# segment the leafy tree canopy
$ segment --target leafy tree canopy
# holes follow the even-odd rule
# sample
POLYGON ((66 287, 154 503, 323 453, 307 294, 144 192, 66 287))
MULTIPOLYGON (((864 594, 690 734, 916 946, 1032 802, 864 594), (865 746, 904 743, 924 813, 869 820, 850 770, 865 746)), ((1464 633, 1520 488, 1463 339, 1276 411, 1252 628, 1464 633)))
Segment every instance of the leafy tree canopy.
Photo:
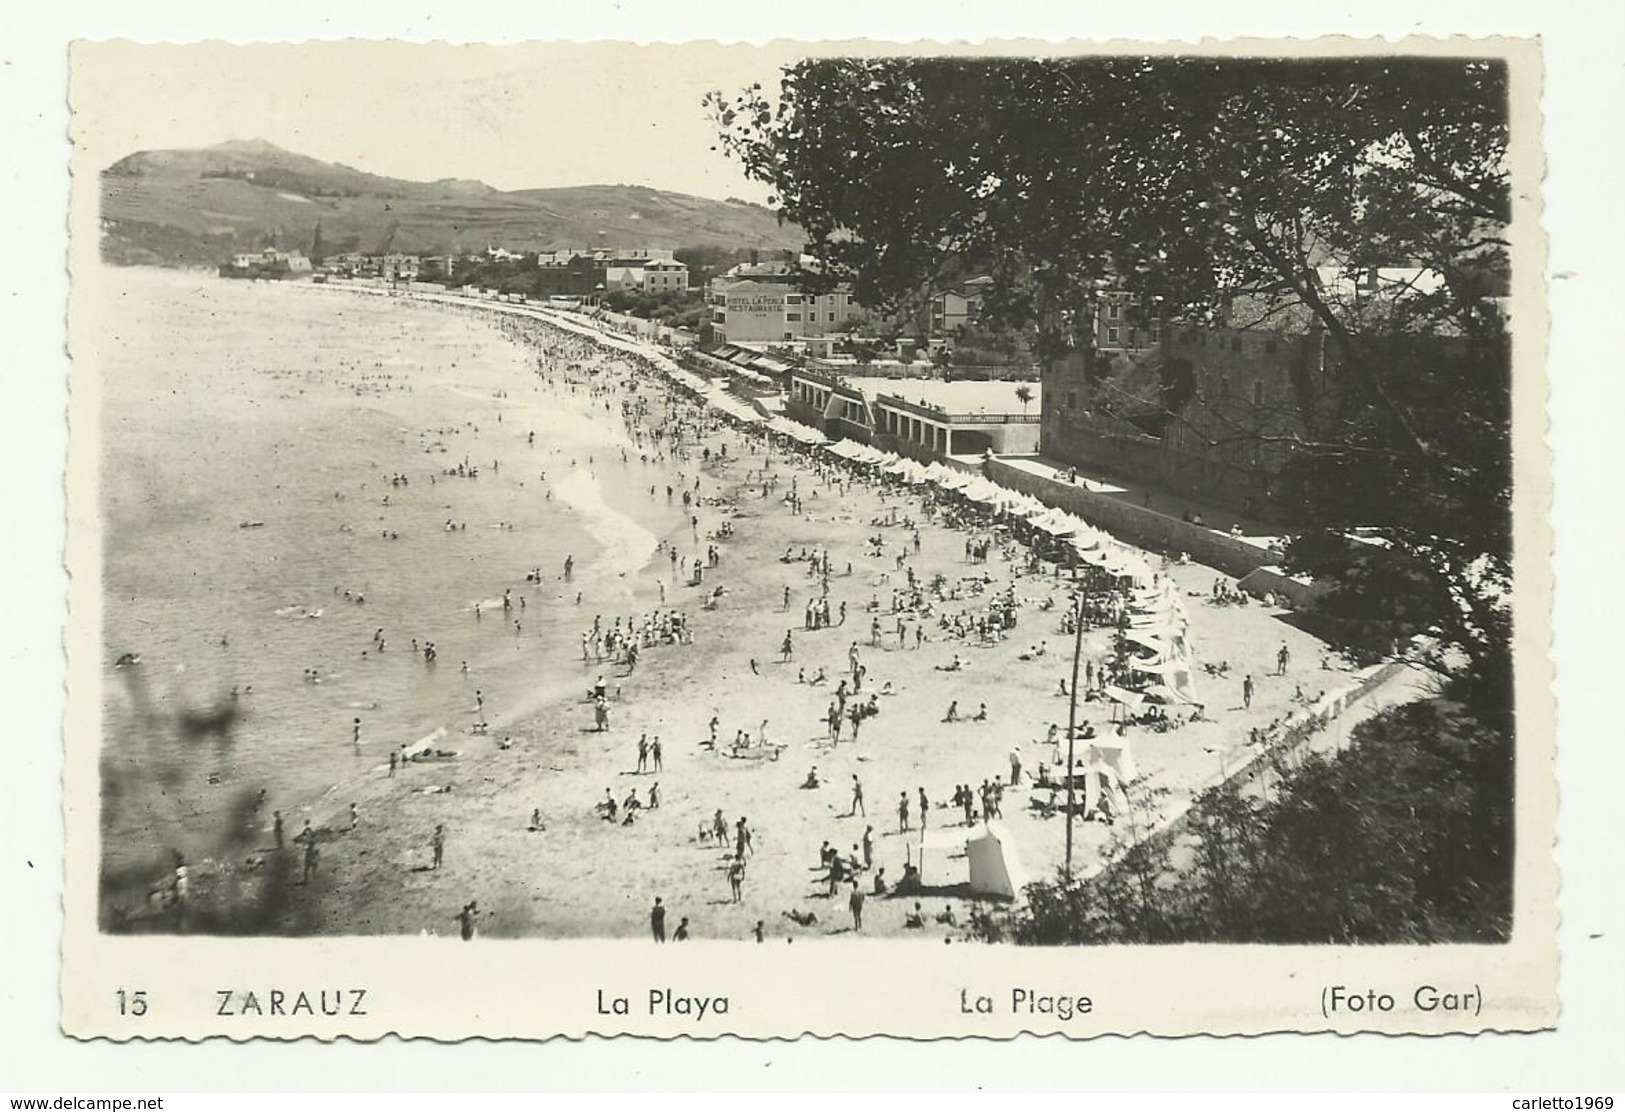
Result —
POLYGON ((1243 324, 1315 332, 1337 377, 1336 404, 1300 390, 1301 419, 1289 434, 1293 479, 1318 531, 1288 551, 1292 568, 1334 578, 1358 554, 1344 534, 1368 529, 1418 582, 1419 617, 1381 631, 1395 637, 1426 630, 1441 647, 1432 664, 1468 657, 1467 676, 1491 702, 1506 702, 1510 568, 1510 362, 1499 298, 1507 284, 1505 231, 1511 216, 1505 64, 1481 59, 1334 58, 1304 61, 1119 56, 1048 59, 841 58, 808 60, 787 67, 776 95, 760 88, 708 98, 725 147, 751 177, 770 186, 782 216, 805 229, 821 265, 808 284, 850 281, 860 303, 910 316, 934 292, 971 274, 989 274, 980 320, 988 327, 1024 328, 1040 361, 1092 350, 1096 301, 1106 287, 1132 293, 1131 318, 1207 322, 1228 318, 1242 302, 1256 310, 1243 324), (1373 298, 1316 280, 1318 267, 1422 269, 1440 279, 1373 298))

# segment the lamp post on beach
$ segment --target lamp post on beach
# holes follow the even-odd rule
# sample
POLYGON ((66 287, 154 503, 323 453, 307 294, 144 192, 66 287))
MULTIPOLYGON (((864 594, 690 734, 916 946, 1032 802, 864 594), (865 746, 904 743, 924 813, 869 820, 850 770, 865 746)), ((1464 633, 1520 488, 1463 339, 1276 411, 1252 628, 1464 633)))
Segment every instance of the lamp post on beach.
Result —
POLYGON ((1078 683, 1082 644, 1084 597, 1080 589, 1074 600, 1074 630, 1075 638, 1071 685, 1069 691, 1069 704, 1066 771, 1067 785, 1065 831, 1065 856, 1064 873, 1066 884, 1070 888, 1073 876, 1073 840, 1075 795, 1074 752, 1075 748, 1078 683))

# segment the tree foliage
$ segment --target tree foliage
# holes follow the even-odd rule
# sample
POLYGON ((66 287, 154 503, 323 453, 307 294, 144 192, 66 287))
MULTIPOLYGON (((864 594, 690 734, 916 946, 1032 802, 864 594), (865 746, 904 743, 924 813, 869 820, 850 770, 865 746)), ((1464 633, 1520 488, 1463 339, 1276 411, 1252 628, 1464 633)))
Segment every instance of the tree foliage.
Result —
POLYGON ((1141 840, 1125 843, 1102 874, 1088 883, 1068 885, 1062 880, 1030 885, 1025 906, 1012 914, 983 913, 973 922, 979 936, 1036 944, 1211 942, 1329 944, 1505 941, 1511 932, 1514 815, 1511 747, 1505 734, 1473 719, 1459 704, 1432 700, 1395 709, 1356 728, 1349 751, 1311 759, 1276 783, 1267 800, 1226 785, 1197 801, 1187 831, 1192 851, 1177 863, 1164 844, 1141 840))
MULTIPOLYGON (((1041 363, 1076 352, 1092 362, 1096 305, 1106 287, 1136 295, 1129 312, 1137 323, 1226 320, 1243 301, 1260 309, 1246 324, 1313 331, 1335 380, 1329 389, 1296 390, 1288 441, 1291 487, 1315 530, 1289 551, 1292 568, 1329 578, 1372 558, 1345 539, 1357 527, 1377 537, 1417 588, 1383 632, 1389 641, 1425 631, 1441 649, 1426 661, 1438 666, 1465 657, 1475 707, 1506 706, 1510 670, 1505 601, 1510 584, 1510 361, 1499 297, 1507 283, 1505 230, 1512 214, 1505 155, 1509 136, 1504 63, 1477 59, 1336 58, 1300 61, 1099 56, 1056 59, 836 58, 787 66, 776 94, 759 88, 709 98, 725 149, 772 191, 781 216, 805 229, 821 265, 809 283, 851 282, 859 302, 906 316, 933 292, 971 272, 991 275, 980 313, 986 327, 1023 329, 1041 363), (1317 267, 1419 267, 1442 279, 1389 297, 1345 296, 1317 279, 1317 267)), ((1163 401, 1190 397, 1177 360, 1168 361, 1163 401)))

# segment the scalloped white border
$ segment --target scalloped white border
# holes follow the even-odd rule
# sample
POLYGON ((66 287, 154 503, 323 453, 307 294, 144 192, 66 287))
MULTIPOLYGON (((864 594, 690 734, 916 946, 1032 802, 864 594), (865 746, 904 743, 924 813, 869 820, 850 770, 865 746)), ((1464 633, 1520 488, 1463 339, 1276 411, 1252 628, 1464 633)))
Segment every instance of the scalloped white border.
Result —
MULTIPOLYGON (((1416 1067, 1426 1060, 1442 1060, 1452 1056, 1453 1058, 1476 1057, 1481 1069, 1489 1065, 1500 1066, 1499 1075, 1508 1076, 1515 1067, 1525 1084, 1530 1075, 1529 1070, 1540 1062, 1557 1063, 1557 1058, 1552 1058, 1553 1042, 1558 1039, 1550 1035, 1537 1041, 1543 1048, 1539 1055, 1514 1050, 1518 1042, 1529 1042, 1529 1040, 1514 1040, 1514 1044, 1506 1045, 1505 1040, 1495 1040, 1498 1044, 1503 1044, 1503 1049, 1491 1053, 1473 1052, 1463 1054, 1461 1040, 1448 1040, 1446 1044, 1434 1044, 1436 1048, 1419 1057, 1410 1053, 1384 1052, 1376 1053, 1375 1057, 1395 1059, 1401 1070, 1409 1070, 1409 1073, 1394 1073, 1393 1068, 1384 1071, 1380 1081, 1386 1086, 1402 1084, 1408 1079, 1422 1078, 1428 1074, 1416 1067)), ((1228 1043, 1234 1049, 1220 1056, 1222 1062, 1232 1063, 1227 1078, 1233 1079, 1233 1081, 1241 1081, 1242 1084, 1292 1083, 1293 1074, 1292 1064, 1277 1062, 1276 1053, 1264 1049, 1269 1043, 1279 1047, 1279 1040, 1248 1040, 1245 1044, 1228 1043), (1265 1062, 1273 1063, 1267 1073, 1258 1073, 1265 1062), (1243 1062, 1251 1062, 1251 1065, 1243 1065, 1243 1062)), ((7 437, 6 452, 8 452, 8 463, 11 463, 11 467, 5 468, 9 488, 21 488, 21 484, 13 480, 20 480, 21 476, 33 476, 34 484, 30 489, 37 495, 50 487, 36 482, 42 469, 49 475, 49 465, 41 467, 41 448, 48 461, 52 450, 60 450, 60 435, 53 440, 48 428, 47 431, 34 431, 34 437, 7 437)), ((1431 5, 1426 25, 1428 29, 1529 29, 1529 24, 1535 22, 1527 19, 1527 16, 1519 16, 1518 20, 1508 20, 1504 15, 1497 21, 1490 5, 1472 5, 1471 13, 1449 10, 1449 5, 1431 5), (1485 20, 1485 16, 1488 16, 1488 20, 1485 20)), ((1337 1062, 1349 1063, 1360 1056, 1370 1053, 1371 1044, 1367 1040, 1355 1040, 1352 1044, 1338 1039, 1336 1045, 1332 1045, 1331 1049, 1326 1049, 1326 1044, 1320 1044, 1321 1050, 1316 1050, 1311 1042, 1293 1042, 1293 1048, 1289 1056, 1292 1063, 1298 1063, 1304 1069, 1297 1072, 1298 1083, 1329 1078, 1328 1072, 1315 1075, 1312 1071, 1325 1066, 1331 1065, 1332 1057, 1321 1057, 1316 1065, 1316 1056, 1326 1054, 1336 1055, 1337 1062)), ((1577 53, 1582 61, 1589 50, 1580 50, 1563 56, 1566 64, 1558 68, 1557 59, 1553 59, 1553 69, 1561 70, 1568 80, 1568 104, 1574 104, 1577 93, 1592 99, 1591 107, 1605 113, 1607 104, 1618 102, 1617 96, 1611 99, 1600 91, 1609 88, 1606 81, 1609 80, 1609 73, 1602 72, 1602 67, 1572 67, 1577 53), (1583 75, 1597 80, 1579 80, 1579 76, 1583 75)), ((1600 785, 1618 779, 1608 772, 1610 754, 1612 754, 1612 764, 1617 767, 1617 749, 1611 746, 1597 746, 1579 755, 1579 759, 1591 758, 1591 764, 1588 764, 1588 775, 1575 779, 1570 777, 1571 784, 1570 806, 1583 805, 1585 802, 1596 803, 1597 793, 1605 789, 1600 785), (1586 792, 1586 785, 1599 785, 1592 792, 1586 792), (1596 775, 1597 779, 1591 779, 1591 775, 1596 775)), ((446 33, 460 25, 462 29, 471 25, 470 18, 463 16, 460 20, 420 21, 412 27, 410 18, 400 21, 400 16, 395 16, 395 23, 380 23, 379 16, 366 11, 356 11, 358 5, 349 5, 355 30, 374 33, 400 33, 404 31, 409 34, 419 32, 432 26, 437 33, 446 33)), ((289 31, 289 22, 307 29, 318 29, 327 34, 330 29, 336 29, 334 24, 299 15, 287 16, 285 6, 279 24, 276 20, 267 21, 263 15, 255 15, 255 13, 230 13, 236 17, 236 24, 249 29, 249 37, 255 36, 255 32, 268 37, 291 37, 291 34, 296 34, 289 31), (270 34, 267 36, 267 28, 271 28, 270 34)), ((55 611, 54 600, 49 597, 50 590, 54 590, 50 585, 53 577, 42 576, 36 563, 24 567, 21 553, 31 553, 33 545, 8 548, 8 562, 18 557, 18 566, 12 568, 20 573, 15 582, 32 582, 32 579, 39 579, 47 591, 43 606, 25 606, 26 613, 12 621, 24 621, 23 632, 38 632, 39 624, 31 622, 37 615, 36 611, 43 610, 49 615, 50 611, 55 611)), ((1140 1067, 1142 1071, 1155 1058, 1169 1055, 1187 1055, 1197 1047, 1186 1043, 1184 1048, 1177 1044, 1160 1044, 1161 1050, 1147 1050, 1147 1044, 1121 1044, 1114 1041, 1109 1054, 1113 1061, 1129 1070, 1140 1067)), ((1254 11, 1258 10, 1259 5, 1246 5, 1246 7, 1228 6, 1228 16, 1233 24, 1245 24, 1250 15, 1254 22, 1245 29, 1282 29, 1282 31, 1303 31, 1303 29, 1316 29, 1316 24, 1312 20, 1305 23, 1305 16, 1298 8, 1293 8, 1292 15, 1282 15, 1279 10, 1267 14, 1264 28, 1259 26, 1258 16, 1253 15, 1254 11)), ((15 811, 7 811, 15 815, 20 824, 17 832, 29 831, 29 832, 42 832, 42 834, 50 834, 58 816, 49 813, 51 804, 55 802, 49 798, 23 798, 15 811), (41 803, 41 806, 32 806, 32 803, 41 803)), ((143 27, 143 37, 164 37, 164 28, 167 28, 167 33, 177 37, 193 37, 182 34, 180 31, 184 31, 185 28, 196 28, 202 25, 212 29, 222 25, 219 11, 190 16, 192 23, 186 21, 189 16, 181 15, 179 24, 167 24, 155 17, 152 21, 143 12, 143 24, 159 28, 159 34, 147 35, 143 27)), ((21 691, 26 691, 28 697, 17 696, 22 707, 24 723, 35 725, 44 720, 47 727, 59 704, 52 706, 52 701, 41 701, 41 686, 28 686, 28 684, 20 684, 21 691), (34 710, 39 710, 39 714, 34 714, 34 710), (45 706, 41 706, 41 702, 44 702, 45 706)), ((1576 426, 1558 426, 1563 431, 1563 442, 1562 442, 1562 454, 1557 459, 1562 468, 1564 459, 1575 460, 1578 457, 1585 463, 1598 466, 1603 457, 1596 444, 1589 445, 1584 441, 1575 441, 1576 426)), ((1617 399, 1617 385, 1601 382, 1601 380, 1584 380, 1576 383, 1574 379, 1562 390, 1558 392, 1558 397, 1553 398, 1553 409, 1562 411, 1566 404, 1566 413, 1576 413, 1576 411, 1591 411, 1596 414, 1596 411, 1618 411, 1616 406, 1612 410, 1602 407, 1601 410, 1595 410, 1583 402, 1565 402, 1570 390, 1588 390, 1588 387, 1601 387, 1604 390, 1604 396, 1611 389, 1617 399)), ((1572 976, 1575 961, 1584 961, 1590 954, 1592 972, 1607 967, 1607 962, 1614 962, 1614 971, 1617 971, 1617 944, 1612 949, 1604 949, 1602 946, 1572 946, 1569 971, 1572 976), (1604 958, 1602 966, 1597 966, 1596 953, 1612 954, 1612 958, 1604 958)), ((1601 858, 1609 861, 1610 856, 1601 845, 1601 839, 1574 839, 1564 845, 1563 855, 1572 869, 1575 858, 1601 858), (1593 848, 1588 852, 1588 844, 1593 848)), ((1583 117, 1576 114, 1570 117, 1579 125, 1576 145, 1583 145, 1589 169, 1601 169, 1598 164, 1611 155, 1588 142, 1597 136, 1596 132, 1588 132, 1588 127, 1595 127, 1583 117)), ((1576 250, 1576 241, 1570 240, 1567 254, 1555 258, 1555 271, 1570 270, 1581 255, 1589 263, 1603 265, 1614 261, 1601 247, 1594 247, 1589 254, 1576 250)), ((1383 5, 1362 5, 1361 20, 1381 27, 1380 20, 1386 18, 1385 30, 1412 23, 1411 14, 1409 10, 1404 11, 1404 15, 1383 15, 1383 5)), ((42 517, 32 517, 28 520, 37 524, 41 528, 24 527, 24 535, 28 536, 48 536, 54 522, 60 522, 60 509, 50 510, 50 502, 55 501, 48 496, 38 500, 44 502, 47 511, 42 517)), ((1605 900, 1589 907, 1589 922, 1578 922, 1566 935, 1575 935, 1573 941, 1589 941, 1586 927, 1604 928, 1605 920, 1597 917, 1599 907, 1605 907, 1605 900)), ((45 325, 50 325, 50 302, 54 301, 55 296, 60 296, 60 285, 54 281, 41 281, 41 283, 31 283, 36 294, 44 294, 44 298, 41 299, 45 307, 45 317, 34 317, 37 322, 44 322, 45 325)), ((568 34, 580 26, 580 13, 559 17, 559 13, 548 13, 548 34, 568 34)), ((928 22, 916 19, 910 23, 913 29, 930 24, 934 29, 949 24, 949 26, 963 26, 955 23, 955 15, 962 16, 964 13, 954 13, 954 11, 931 11, 928 22)), ((1581 624, 1591 632, 1601 631, 1601 623, 1607 618, 1607 607, 1605 603, 1610 602, 1610 598, 1600 596, 1595 600, 1602 610, 1595 609, 1585 611, 1589 621, 1581 624)), ((899 1061, 898 1054, 903 1052, 902 1046, 884 1049, 879 1057, 870 1059, 883 1062, 886 1070, 875 1077, 882 1080, 882 1083, 894 1083, 895 1079, 886 1076, 899 1061)), ((1602 1027, 1597 1026, 1596 1020, 1608 1011, 1589 1011, 1586 1017, 1592 1022, 1562 1040, 1563 1044, 1584 1045, 1584 1031, 1601 1032, 1602 1027)), ((1587 645, 1579 645, 1578 653, 1576 650, 1567 650, 1564 676, 1579 675, 1584 671, 1583 655, 1587 645), (1572 673, 1568 662, 1578 663, 1579 667, 1572 673)), ((186 1069, 193 1081, 200 1081, 194 1066, 206 1057, 224 1063, 225 1058, 207 1047, 197 1050, 197 1057, 186 1055, 185 1062, 189 1063, 189 1068, 186 1069)), ((657 15, 648 11, 632 13, 639 21, 639 31, 657 36, 662 28, 657 15)), ((44 407, 46 420, 49 425, 51 412, 60 413, 60 392, 53 404, 49 399, 50 389, 28 389, 29 399, 37 403, 44 394, 47 401, 44 407)), ((1154 25, 1159 15, 1166 21, 1168 17, 1159 11, 1146 11, 1155 7, 1155 5, 1136 5, 1134 19, 1139 20, 1139 30, 1147 27, 1147 16, 1154 25)), ((419 1066, 424 1065, 424 1051, 419 1047, 410 1050, 397 1049, 397 1066, 410 1066, 411 1062, 418 1062, 419 1066)), ((49 636, 43 643, 36 640, 28 647, 36 654, 45 649, 46 667, 39 671, 23 671, 29 678, 39 675, 39 671, 46 676, 48 685, 51 668, 49 667, 49 636)), ((1601 36, 1602 26, 1584 26, 1578 32, 1588 37, 1588 42, 1594 42, 1600 55, 1602 47, 1610 46, 1607 36, 1601 36)), ((1001 7, 1000 15, 1007 29, 1023 16, 1029 18, 1030 27, 1030 11, 1012 10, 1011 5, 1001 7)), ((817 23, 822 24, 821 30, 833 25, 843 13, 840 10, 830 10, 829 4, 819 10, 817 23)), ((942 1066, 957 1063, 960 1067, 955 1076, 966 1076, 964 1055, 952 1052, 936 1059, 942 1066)), ((6 928, 8 941, 26 941, 26 944, 36 940, 15 927, 20 927, 21 923, 18 923, 15 919, 6 928)), ((1575 1000, 1597 1001, 1597 993, 1565 992, 1565 997, 1570 1000, 1570 1016, 1575 1016, 1575 1000)), ((49 766, 49 761, 33 761, 31 752, 20 761, 22 774, 32 774, 38 766, 49 766)), ((1189 13, 1174 19, 1175 26, 1193 26, 1194 21, 1212 20, 1213 14, 1194 16, 1189 13)), ((768 1056, 776 1060, 785 1060, 788 1050, 782 1044, 775 1044, 779 1048, 750 1057, 765 1060, 768 1056)), ((25 848, 39 847, 39 837, 21 837, 21 839, 6 839, 6 844, 25 848)), ((1591 691, 1602 691, 1603 694, 1608 692, 1606 674, 1593 669, 1590 678, 1597 684, 1591 691)), ((1570 888, 1565 888, 1565 906, 1569 907, 1573 894, 1585 895, 1587 890, 1582 883, 1571 883, 1570 888)), ((1041 1048, 1044 1044, 1033 1044, 1025 1041, 1022 1046, 1035 1061, 1046 1056, 1041 1048)), ((52 143, 45 141, 45 164, 60 158, 60 144, 52 150, 52 143)), ((1562 352, 1578 357, 1578 338, 1572 332, 1562 352)), ((1571 714, 1576 708, 1565 701, 1565 733, 1571 722, 1578 722, 1578 714, 1571 714)), ((1591 219, 1600 222, 1590 227, 1605 234, 1607 227, 1601 213, 1591 213, 1591 219)), ((1583 677, 1569 683, 1563 683, 1566 697, 1570 691, 1577 691, 1584 682, 1583 677)), ((803 1058, 803 1062, 812 1062, 812 1060, 825 1060, 829 1055, 834 1055, 835 1047, 846 1044, 829 1045, 829 1055, 823 1052, 818 1053, 816 1058, 803 1058)), ((44 854, 32 854, 33 857, 41 860, 32 860, 32 865, 49 865, 49 849, 44 854)), ((33 992, 27 996, 30 1009, 34 1003, 45 1003, 46 1006, 53 1002, 48 1000, 39 1000, 39 993, 33 992)), ((1587 492, 1577 483, 1566 487, 1565 491, 1576 491, 1576 502, 1587 492)), ((1576 593, 1599 587, 1593 579, 1575 587, 1576 593)), ((1597 826, 1578 826, 1579 831, 1591 831, 1592 834, 1602 834, 1606 830, 1599 824, 1597 826)), ((588 1043, 580 1047, 580 1058, 591 1057, 587 1051, 595 1049, 595 1044, 588 1043)), ((1219 1073, 1204 1073, 1204 1077, 1215 1084, 1222 1083, 1222 1076, 1219 1073)), ((1090 24, 1104 28, 1111 16, 1105 18, 1090 18, 1090 24)), ((1122 1072, 1113 1070, 1113 1081, 1134 1081, 1122 1072)), ((637 5, 620 5, 619 11, 616 12, 623 21, 627 18, 627 8, 637 7, 637 5)), ((21 657, 21 654, 8 654, 15 662, 23 663, 24 668, 28 667, 28 657, 21 657)), ((1565 289, 1583 288, 1574 274, 1567 280, 1571 282, 1565 289)), ((1602 736, 1617 736, 1617 727, 1604 733, 1592 733, 1592 738, 1602 738, 1602 736)), ((599 34, 616 34, 616 28, 604 29, 604 23, 594 30, 599 34)), ((23 1027, 24 1040, 31 1035, 37 1036, 37 1027, 23 1027)), ((36 922, 49 935, 49 917, 40 922, 37 919, 27 921, 36 922)), ((449 34, 448 37, 485 37, 477 31, 474 34, 457 34, 455 31, 449 34)), ((1167 1075, 1144 1075, 1141 1079, 1153 1079, 1167 1083, 1167 1075)), ((1596 503, 1579 502, 1579 510, 1591 509, 1596 512, 1596 503)), ((884 34, 884 26, 873 26, 874 13, 871 13, 871 26, 868 26, 869 31, 876 31, 884 34)), ((489 1075, 462 1075, 489 1084, 489 1075)), ((87 27, 81 22, 73 26, 73 33, 85 33, 87 27)), ((920 1047, 909 1047, 907 1054, 918 1060, 920 1047)), ((445 1058, 436 1055, 436 1070, 444 1070, 445 1058)), ((1588 724, 1605 729, 1605 721, 1590 719, 1588 724)), ((1594 558, 1601 558, 1602 552, 1599 548, 1587 549, 1594 558)), ((1601 873, 1592 873, 1592 871, 1588 869, 1578 874, 1584 879, 1586 876, 1601 876, 1601 873)), ((1617 177, 1610 178, 1604 172, 1597 174, 1597 180, 1617 180, 1617 177)), ((15 624, 5 631, 9 641, 13 632, 19 631, 15 624)), ((1577 988, 1587 980, 1583 973, 1573 987, 1577 988)), ((32 409, 32 419, 39 419, 41 408, 32 409)), ((163 15, 172 16, 175 7, 167 7, 163 11, 163 15)), ((1553 301, 1560 301, 1562 294, 1558 293, 1557 289, 1553 291, 1553 301)), ((44 352, 48 359, 51 345, 48 337, 44 352)), ((50 234, 55 229, 46 228, 44 238, 49 243, 50 234)), ((1581 271, 1577 278, 1591 278, 1591 273, 1581 271)), ((1599 979, 1589 979, 1589 985, 1600 985, 1602 982, 1599 979)), ((512 20, 505 21, 505 29, 515 28, 512 20)), ((1056 26, 1055 13, 1052 12, 1049 26, 1056 26)), ((301 1075, 306 1083, 312 1081, 310 1073, 301 1075)), ((1565 764, 1568 764, 1570 748, 1565 748, 1565 764)), ((861 1050, 861 1045, 853 1044, 848 1047, 850 1050, 861 1050)), ((18 429, 30 428, 25 422, 16 424, 18 429)), ((1599 559, 1591 559, 1592 569, 1596 569, 1599 559)), ((1586 813, 1588 819, 1596 818, 1596 811, 1586 813)), ((1601 649, 1599 642, 1592 642, 1592 649, 1601 649)), ((44 73, 49 77, 52 67, 44 67, 44 73)), ((6 429, 11 430, 11 418, 6 419, 6 429)), ((1612 1011, 1617 1014, 1617 1000, 1612 1003, 1612 1011)), ((1458 1081, 1462 1076, 1479 1076, 1488 1079, 1482 1072, 1479 1075, 1458 1075, 1458 1081)), ((1573 228, 1573 221, 1565 221, 1566 228, 1573 228)), ((1570 832, 1570 823, 1565 819, 1565 831, 1570 832)), ((8 382, 8 390, 11 390, 11 387, 18 385, 18 382, 8 382)), ((1014 1057, 1014 1047, 1011 1047, 1011 1055, 1001 1055, 1001 1057, 1014 1057)), ((1050 1062, 1059 1062, 1050 1051, 1050 1062)), ((1576 215, 1579 219, 1585 219, 1578 213, 1578 205, 1575 206, 1576 215)), ((747 24, 747 26, 760 26, 760 14, 756 24, 747 24)), ((1615 63, 1614 81, 1617 81, 1617 63, 1615 63)), ((1565 1073, 1565 1078, 1573 1079, 1573 1073, 1565 1073)), ((1553 348, 1553 359, 1557 358, 1558 350, 1553 348)), ((50 190, 46 189, 43 197, 49 198, 50 190)), ((1572 145, 1569 158, 1575 158, 1572 145)), ((1569 36, 1572 47, 1576 36, 1569 36)), ((933 1072, 933 1079, 944 1076, 933 1072)), ((897 15, 895 11, 887 11, 886 15, 897 15)), ((51 1041, 48 1036, 43 1043, 49 1045, 51 1041)), ((89 1057, 88 1049, 80 1057, 89 1057)), ((1590 889, 1592 896, 1596 896, 1596 889, 1590 889)), ((21 410, 10 410, 10 406, 5 410, 21 413, 21 410)), ((528 1084, 535 1084, 535 1078, 531 1078, 528 1084)), ((37 886, 28 889, 28 891, 37 891, 37 886)), ((730 24, 737 16, 730 16, 730 24)), ((50 388, 61 384, 47 384, 50 388)), ((11 1049, 17 1049, 15 1043, 11 1044, 11 1049)), ((1584 701, 1578 706, 1583 711, 1584 701)), ((60 173, 54 179, 60 182, 60 173)), ((739 1049, 734 1049, 734 1055, 738 1055, 739 1049)), ((1557 506, 1561 513, 1564 505, 1557 506)), ((314 1076, 319 1080, 322 1072, 314 1076)), ((44 332, 49 333, 49 327, 44 328, 44 332)), ((54 1012, 54 1006, 46 1009, 54 1012)), ((57 96, 60 96, 60 88, 57 89, 57 96)), ((1592 701, 1591 706, 1596 706, 1596 701, 1592 701)), ((1599 1058, 1590 1058, 1595 1063, 1599 1058)), ((1602 1045, 1593 1041, 1591 1045, 1602 1045)), ((289 1053, 293 1053, 296 1049, 289 1049, 289 1053)), ((603 1047, 596 1047, 596 1050, 603 1050, 603 1047)), ((702 13, 702 15, 712 15, 712 13, 702 13)), ((474 21, 474 26, 478 26, 478 21, 474 21)), ((1612 507, 1612 502, 1604 506, 1612 507)), ((58 585, 61 579, 55 579, 58 585)), ((863 1059, 864 1055, 855 1055, 863 1059)), ((1570 1062, 1570 1066, 1575 1065, 1575 1062, 1570 1062)), ((1614 496, 1614 501, 1617 502, 1617 496, 1614 496)), ((1581 606, 1586 606, 1586 603, 1581 603, 1581 606)), ((1573 909, 1570 910, 1570 914, 1573 915, 1573 909)), ((1565 977, 1565 980, 1570 980, 1570 977, 1565 977)), ((1571 734, 1570 736, 1584 736, 1571 734)), ((918 10, 915 11, 915 15, 918 15, 918 10)), ((772 13, 767 13, 772 18, 772 13)), ((704 20, 700 20, 700 23, 704 23, 704 20)), ((1592 117, 1592 120, 1596 120, 1596 117, 1592 117)), ((11 493, 11 489, 8 489, 8 493, 11 493)))

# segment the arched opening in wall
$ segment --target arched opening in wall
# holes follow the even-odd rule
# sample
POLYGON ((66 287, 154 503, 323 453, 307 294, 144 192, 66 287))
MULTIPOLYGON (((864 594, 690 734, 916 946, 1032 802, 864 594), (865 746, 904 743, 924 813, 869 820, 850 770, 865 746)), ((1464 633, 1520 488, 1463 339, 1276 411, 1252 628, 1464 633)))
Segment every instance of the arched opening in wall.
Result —
POLYGON ((997 450, 992 435, 985 431, 970 429, 953 429, 951 439, 951 452, 955 455, 979 455, 990 450, 997 450))

